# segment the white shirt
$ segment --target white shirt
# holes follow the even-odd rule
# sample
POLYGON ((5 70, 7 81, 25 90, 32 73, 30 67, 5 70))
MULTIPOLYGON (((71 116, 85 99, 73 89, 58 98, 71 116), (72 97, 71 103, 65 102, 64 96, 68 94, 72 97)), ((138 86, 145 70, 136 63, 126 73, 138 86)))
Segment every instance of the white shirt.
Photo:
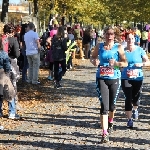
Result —
POLYGON ((29 30, 26 34, 25 32, 24 39, 26 47, 26 55, 33 55, 38 53, 38 49, 37 42, 36 42, 39 38, 38 34, 32 30, 29 30))

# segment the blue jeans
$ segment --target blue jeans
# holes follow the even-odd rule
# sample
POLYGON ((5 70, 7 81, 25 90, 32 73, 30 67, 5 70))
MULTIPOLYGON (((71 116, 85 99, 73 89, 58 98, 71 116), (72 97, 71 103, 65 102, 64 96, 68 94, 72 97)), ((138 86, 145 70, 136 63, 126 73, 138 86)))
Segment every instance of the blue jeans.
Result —
POLYGON ((27 59, 26 52, 24 51, 22 51, 22 54, 24 58, 24 63, 22 71, 22 81, 26 81, 27 79, 27 70, 29 67, 28 60, 27 59))
MULTIPOLYGON (((11 102, 10 100, 8 103, 9 114, 16 114, 16 107, 15 98, 13 98, 11 102)), ((3 100, 1 98, 0 103, 0 112, 2 115, 2 108, 3 100)))
POLYGON ((63 77, 66 71, 66 59, 65 59, 61 61, 54 61, 54 78, 56 82, 58 82, 62 79, 62 75, 63 77), (60 69, 59 64, 61 64, 61 68, 60 69))
POLYGON ((15 98, 13 98, 11 102, 10 100, 8 103, 9 110, 9 114, 16 114, 16 107, 15 98))

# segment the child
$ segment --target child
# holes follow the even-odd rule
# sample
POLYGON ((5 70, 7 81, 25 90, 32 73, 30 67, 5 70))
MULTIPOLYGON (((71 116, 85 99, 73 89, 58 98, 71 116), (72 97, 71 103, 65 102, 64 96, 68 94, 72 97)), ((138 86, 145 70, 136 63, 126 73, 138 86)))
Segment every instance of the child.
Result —
MULTIPOLYGON (((3 99, 6 99, 8 101, 9 111, 9 117, 10 119, 14 119, 16 118, 11 116, 13 115, 14 117, 16 114, 16 110, 14 101, 16 94, 16 92, 12 83, 9 76, 11 70, 10 59, 8 56, 7 51, 6 53, 3 49, 2 38, 2 36, 0 36, 0 69, 1 67, 0 72, 0 117, 3 117, 2 106, 3 103, 3 99)), ((1 127, 1 131, 3 128, 4 127, 1 127)))
POLYGON ((18 104, 17 89, 17 84, 16 84, 20 76, 19 68, 18 67, 17 63, 17 59, 20 55, 20 51, 18 42, 16 38, 14 36, 14 32, 13 27, 7 24, 5 26, 4 24, 3 32, 4 32, 2 40, 3 41, 2 45, 3 43, 3 50, 5 50, 7 52, 10 59, 11 65, 11 70, 9 76, 12 83, 14 87, 16 95, 15 94, 15 99, 14 97, 11 101, 10 107, 11 105, 12 108, 10 112, 9 117, 11 119, 20 119, 20 116, 18 115, 16 110, 21 108, 20 107, 18 104), (3 37, 6 36, 6 38, 3 37))

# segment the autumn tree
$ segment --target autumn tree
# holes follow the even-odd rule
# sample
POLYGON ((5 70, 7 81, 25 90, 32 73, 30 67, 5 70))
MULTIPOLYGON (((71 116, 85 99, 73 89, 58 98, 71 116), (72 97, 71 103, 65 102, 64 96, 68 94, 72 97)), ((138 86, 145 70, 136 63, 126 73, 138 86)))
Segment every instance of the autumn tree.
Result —
POLYGON ((76 16, 79 22, 83 22, 86 24, 92 24, 96 25, 101 24, 105 24, 120 23, 124 21, 133 22, 141 22, 141 21, 145 22, 149 22, 150 14, 150 1, 146 0, 133 0, 135 1, 127 0, 77 0, 38 0, 39 19, 42 23, 45 19, 47 25, 49 18, 50 13, 53 14, 59 14, 61 18, 64 14, 63 13, 63 7, 62 7, 65 3, 66 9, 65 15, 66 15, 67 19, 69 15, 76 16), (50 9, 51 2, 53 5, 53 9, 50 9))

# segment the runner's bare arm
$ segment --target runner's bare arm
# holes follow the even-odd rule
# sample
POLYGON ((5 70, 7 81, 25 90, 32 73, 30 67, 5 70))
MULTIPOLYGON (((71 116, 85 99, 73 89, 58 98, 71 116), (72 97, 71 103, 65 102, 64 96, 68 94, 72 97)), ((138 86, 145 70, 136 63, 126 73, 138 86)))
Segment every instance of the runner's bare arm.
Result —
POLYGON ((150 66, 150 61, 147 55, 145 55, 142 57, 143 61, 142 63, 136 63, 135 66, 138 67, 146 66, 150 66))
POLYGON ((98 56, 99 44, 97 44, 94 50, 91 52, 90 61, 94 66, 98 66, 99 64, 99 60, 97 58, 98 56))
POLYGON ((143 59, 143 66, 150 66, 150 61, 147 55, 144 55, 142 59, 143 59))
POLYGON ((91 58, 96 59, 97 59, 98 55, 99 45, 101 44, 97 44, 93 51, 91 55, 91 58))
POLYGON ((120 59, 119 62, 116 62, 116 66, 121 67, 127 67, 128 66, 128 62, 127 62, 124 50, 122 46, 123 45, 119 45, 119 55, 120 59))

